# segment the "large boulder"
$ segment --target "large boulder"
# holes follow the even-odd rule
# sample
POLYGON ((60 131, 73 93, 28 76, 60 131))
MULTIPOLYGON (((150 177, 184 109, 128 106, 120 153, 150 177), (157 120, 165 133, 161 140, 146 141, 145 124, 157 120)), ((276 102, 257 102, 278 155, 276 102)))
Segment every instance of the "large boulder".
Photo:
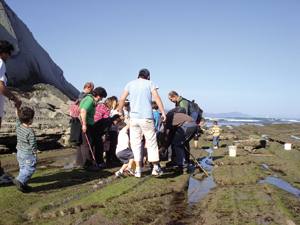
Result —
POLYGON ((25 24, 24 24, 5 2, 4 0, 0 0, 0 39, 9 41, 14 45, 16 49, 11 58, 7 63, 7 73, 10 86, 21 88, 26 87, 31 87, 33 84, 42 83, 50 84, 58 89, 71 99, 75 99, 79 93, 77 89, 71 84, 66 81, 63 75, 63 71, 55 64, 49 55, 38 43, 34 38, 32 34, 25 24))
MULTIPOLYGON (((19 96, 20 96, 23 106, 28 106, 34 109, 35 115, 32 126, 35 132, 37 138, 39 150, 57 149, 57 148, 69 146, 68 140, 69 140, 70 129, 69 122, 70 119, 69 114, 69 107, 71 102, 67 96, 51 85, 43 84, 35 84, 30 91, 21 91, 17 89, 10 89, 19 96)), ((5 106, 5 114, 0 132, 0 153, 7 153, 15 151, 16 143, 16 114, 14 105, 6 99, 5 106)))

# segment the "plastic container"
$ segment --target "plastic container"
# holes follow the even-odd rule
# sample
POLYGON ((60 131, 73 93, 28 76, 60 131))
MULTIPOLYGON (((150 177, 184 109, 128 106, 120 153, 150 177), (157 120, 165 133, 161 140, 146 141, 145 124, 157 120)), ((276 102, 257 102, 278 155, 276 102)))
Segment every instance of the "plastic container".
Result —
POLYGON ((230 145, 232 146, 228 146, 229 152, 229 156, 232 157, 236 157, 237 147, 238 146, 230 145))
POLYGON ((292 144, 290 143, 285 143, 284 146, 284 150, 291 150, 292 148, 292 144))

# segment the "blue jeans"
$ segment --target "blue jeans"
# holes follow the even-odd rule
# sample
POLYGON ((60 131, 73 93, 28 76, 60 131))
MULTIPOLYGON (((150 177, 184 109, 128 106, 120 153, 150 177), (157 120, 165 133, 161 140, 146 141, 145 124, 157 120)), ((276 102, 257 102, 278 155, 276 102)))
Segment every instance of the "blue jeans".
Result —
POLYGON ((219 147, 219 136, 213 136, 213 146, 215 146, 219 147))
POLYGON ((17 154, 17 158, 19 165, 19 174, 17 178, 16 179, 23 184, 26 185, 28 181, 36 170, 37 159, 35 155, 31 154, 26 154, 20 153, 18 150, 17 154))

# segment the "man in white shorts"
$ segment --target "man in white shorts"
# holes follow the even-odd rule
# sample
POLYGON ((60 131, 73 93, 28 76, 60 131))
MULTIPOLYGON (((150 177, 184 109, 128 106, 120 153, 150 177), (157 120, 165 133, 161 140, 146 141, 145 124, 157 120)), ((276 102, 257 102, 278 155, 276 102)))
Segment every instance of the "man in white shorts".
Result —
POLYGON ((159 95, 157 91, 157 87, 150 79, 150 73, 147 69, 143 69, 139 71, 138 78, 130 82, 126 85, 123 93, 120 98, 118 107, 118 111, 122 112, 123 107, 128 96, 130 100, 130 142, 132 150, 134 155, 134 159, 136 164, 136 168, 135 177, 141 177, 143 156, 142 151, 142 137, 144 134, 146 142, 148 157, 148 161, 152 163, 153 165, 152 175, 157 176, 163 173, 159 165, 159 154, 153 117, 152 106, 152 99, 156 102, 162 115, 162 121, 165 121, 166 116, 163 104, 159 95))
MULTIPOLYGON (((14 101, 16 107, 18 107, 21 105, 21 101, 12 93, 6 88, 7 83, 6 68, 5 64, 6 60, 10 57, 12 52, 14 51, 14 47, 8 41, 0 40, 0 129, 1 127, 2 119, 4 115, 4 96, 8 98, 13 101, 14 101)), ((0 172, 1 170, 1 160, 0 162, 0 172)))

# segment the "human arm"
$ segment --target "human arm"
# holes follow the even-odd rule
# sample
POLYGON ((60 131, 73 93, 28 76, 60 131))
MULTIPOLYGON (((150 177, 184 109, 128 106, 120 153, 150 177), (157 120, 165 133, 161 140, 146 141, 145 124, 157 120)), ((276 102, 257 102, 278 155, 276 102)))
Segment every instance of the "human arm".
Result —
POLYGON ((12 100, 15 104, 16 108, 19 108, 20 107, 22 103, 5 85, 4 82, 0 80, 0 93, 5 96, 10 100, 12 100))
POLYGON ((82 126, 82 130, 85 134, 86 133, 87 127, 87 120, 86 122, 87 113, 86 109, 81 109, 80 111, 80 115, 82 126))
POLYGON ((166 119, 166 115, 163 104, 159 95, 157 89, 153 89, 152 91, 152 95, 153 99, 157 104, 160 111, 162 115, 161 118, 162 118, 162 122, 164 122, 166 119))
POLYGON ((121 114, 123 114, 123 108, 125 104, 125 102, 129 94, 130 93, 126 90, 125 89, 121 96, 118 103, 117 111, 121 114))
POLYGON ((37 143, 35 135, 33 130, 32 129, 28 136, 28 140, 31 147, 32 151, 36 156, 37 152, 37 143))

